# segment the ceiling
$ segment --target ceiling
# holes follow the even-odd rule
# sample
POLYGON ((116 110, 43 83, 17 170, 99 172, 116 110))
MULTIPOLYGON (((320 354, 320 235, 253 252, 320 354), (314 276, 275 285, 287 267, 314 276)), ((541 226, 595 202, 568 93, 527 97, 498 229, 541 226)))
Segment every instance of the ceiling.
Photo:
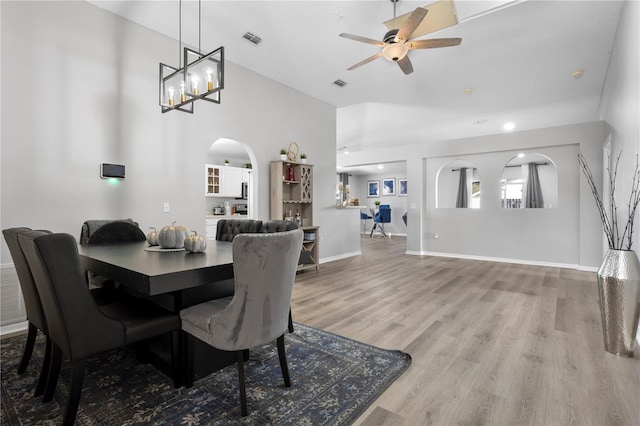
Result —
MULTIPOLYGON (((383 22, 393 17, 393 5, 389 0, 323 1, 233 1, 203 0, 202 5, 202 51, 210 51, 224 44, 226 59, 337 107, 337 149, 354 151, 392 145, 402 145, 500 133, 505 122, 515 122, 515 131, 598 120, 598 106, 622 3, 617 1, 539 1, 454 1, 459 24, 418 38, 461 37, 461 46, 409 52, 415 72, 405 76, 397 65, 382 58, 352 71, 345 70, 350 66, 376 53, 378 47, 338 37, 342 31, 380 40, 386 31, 383 22), (248 31, 260 36, 262 43, 255 45, 241 37, 248 31), (348 84, 341 88, 332 83, 338 78, 348 84), (578 79, 571 75, 578 69, 585 71, 578 79)), ((89 2, 178 40, 178 1, 101 1, 89 2)), ((183 42, 198 47, 198 1, 183 0, 183 42)), ((397 3, 397 14, 401 15, 433 2, 401 0, 397 3)), ((176 66, 178 62, 178 46, 176 42, 176 66)))

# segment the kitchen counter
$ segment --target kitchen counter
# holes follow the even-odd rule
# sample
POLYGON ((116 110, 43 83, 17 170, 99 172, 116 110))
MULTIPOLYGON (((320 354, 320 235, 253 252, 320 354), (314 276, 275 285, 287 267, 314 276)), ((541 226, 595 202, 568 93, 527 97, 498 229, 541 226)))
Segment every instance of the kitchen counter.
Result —
POLYGON ((241 214, 225 215, 218 215, 208 214, 209 213, 205 214, 205 219, 246 219, 249 217, 245 214, 241 214))

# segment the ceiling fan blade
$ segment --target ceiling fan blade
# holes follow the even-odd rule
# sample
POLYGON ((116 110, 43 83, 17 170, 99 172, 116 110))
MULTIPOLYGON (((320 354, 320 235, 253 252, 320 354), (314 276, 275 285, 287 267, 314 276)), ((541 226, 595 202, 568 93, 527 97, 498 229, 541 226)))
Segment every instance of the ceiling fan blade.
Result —
POLYGON ((408 55, 405 56, 405 57, 400 60, 397 61, 397 63, 406 76, 407 75, 413 72, 413 68, 408 55))
POLYGON ((404 23, 399 30, 395 38, 395 42, 406 42, 414 32, 428 13, 427 9, 421 7, 417 7, 411 14, 404 23))
POLYGON ((405 43, 406 46, 410 49, 422 49, 435 48, 455 46, 460 45, 462 38, 442 38, 440 39, 436 39, 416 40, 405 43))
POLYGON ((385 45, 386 44, 382 41, 369 38, 351 34, 346 33, 342 33, 338 36, 345 38, 361 42, 375 45, 379 47, 384 47, 385 45))
POLYGON ((380 52, 376 54, 357 63, 347 69, 348 70, 353 70, 374 60, 382 56, 382 52, 380 52))

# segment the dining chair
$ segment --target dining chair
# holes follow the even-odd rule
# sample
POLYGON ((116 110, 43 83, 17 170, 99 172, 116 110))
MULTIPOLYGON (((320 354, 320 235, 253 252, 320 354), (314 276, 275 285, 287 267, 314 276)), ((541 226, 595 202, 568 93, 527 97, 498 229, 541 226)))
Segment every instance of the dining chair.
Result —
POLYGON ((283 232, 260 234, 238 234, 233 241, 233 259, 235 292, 232 297, 210 301, 184 309, 180 313, 182 328, 185 332, 185 386, 190 387, 193 382, 193 337, 197 338, 217 349, 236 352, 242 417, 247 415, 247 407, 244 366, 245 354, 249 349, 276 340, 280 364, 285 385, 290 388, 291 382, 286 359, 284 336, 288 326, 291 297, 303 236, 302 229, 283 232))
MULTIPOLYGON (((37 335, 39 329, 46 337, 46 343, 45 356, 35 391, 35 397, 40 396, 44 391, 46 380, 46 366, 48 366, 51 352, 51 341, 48 336, 44 313, 37 290, 26 259, 18 243, 18 234, 33 231, 29 228, 23 227, 6 229, 2 231, 15 267, 16 272, 21 289, 26 312, 28 325, 27 332, 27 337, 20 363, 17 370, 18 374, 23 374, 26 370, 31 358, 37 335)), ((40 231, 44 233, 52 233, 49 231, 40 231)))
MULTIPOLYGON (((45 389, 47 372, 50 365, 51 347, 51 341, 49 337, 42 303, 26 258, 18 242, 18 236, 23 233, 33 232, 32 228, 22 227, 3 229, 3 234, 11 255, 23 296, 28 323, 26 343, 17 372, 21 374, 25 372, 31 358, 38 330, 42 332, 46 338, 45 356, 35 391, 35 397, 42 395, 45 389)), ((115 302, 120 295, 110 289, 95 288, 90 291, 92 297, 99 306, 115 302)), ((50 230, 35 231, 43 234, 51 234, 50 230)))
MULTIPOLYGON (((128 218, 124 220, 95 220, 85 221, 81 229, 81 236, 80 243, 84 245, 109 244, 120 242, 141 241, 146 241, 146 235, 140 229, 137 223, 128 218)), ((88 271, 87 270, 86 275, 88 284, 92 287, 115 287, 118 285, 114 281, 88 271)))
POLYGON ((363 224, 363 230, 362 235, 366 235, 367 231, 367 220, 371 220, 372 218, 372 216, 367 213, 365 208, 360 211, 360 218, 363 224))
POLYGON ((376 228, 380 233, 383 238, 387 237, 384 226, 385 223, 391 223, 391 210, 390 205, 380 205, 378 211, 374 217, 374 224, 371 231, 370 236, 371 238, 376 228))
POLYGON ((89 356, 171 332, 174 386, 180 386, 182 377, 180 351, 180 317, 145 300, 127 298, 99 307, 93 299, 83 277, 76 241, 72 235, 59 233, 49 234, 32 231, 19 234, 18 240, 29 266, 41 300, 49 335, 52 342, 51 367, 48 372, 44 398, 53 396, 59 375, 62 356, 68 357, 71 365, 71 380, 63 424, 70 425, 74 423, 80 400, 86 360, 89 356))

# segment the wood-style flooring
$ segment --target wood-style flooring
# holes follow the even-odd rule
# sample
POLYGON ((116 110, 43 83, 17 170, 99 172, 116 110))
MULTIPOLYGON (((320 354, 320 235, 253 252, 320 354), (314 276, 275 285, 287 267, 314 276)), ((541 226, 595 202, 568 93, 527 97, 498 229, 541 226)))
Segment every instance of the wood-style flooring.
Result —
POLYGON ((362 255, 322 264, 319 271, 299 272, 294 289, 292 310, 294 320, 379 347, 402 350, 413 356, 411 367, 376 400, 355 424, 368 425, 640 425, 640 347, 636 348, 636 358, 623 358, 604 352, 595 273, 565 269, 436 257, 405 255, 405 238, 394 237, 390 239, 362 238, 362 255))

